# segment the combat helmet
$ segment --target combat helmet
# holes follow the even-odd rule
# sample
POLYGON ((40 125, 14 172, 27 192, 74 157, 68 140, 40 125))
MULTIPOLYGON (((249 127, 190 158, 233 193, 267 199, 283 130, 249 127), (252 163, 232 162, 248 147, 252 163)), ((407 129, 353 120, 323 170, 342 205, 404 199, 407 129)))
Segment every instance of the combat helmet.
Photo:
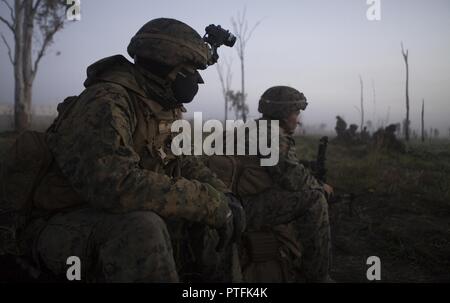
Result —
POLYGON ((163 65, 175 67, 185 64, 192 64, 197 69, 206 69, 209 56, 208 47, 200 35, 192 28, 188 25, 178 20, 166 18, 159 18, 146 22, 132 38, 128 46, 127 51, 132 58, 139 57, 144 59, 148 59, 163 65))
POLYGON ((285 86, 275 86, 266 90, 261 97, 259 101, 258 111, 267 117, 274 119, 282 119, 287 117, 290 113, 295 112, 299 110, 305 110, 307 105, 306 98, 302 93, 295 89, 291 87, 285 86))

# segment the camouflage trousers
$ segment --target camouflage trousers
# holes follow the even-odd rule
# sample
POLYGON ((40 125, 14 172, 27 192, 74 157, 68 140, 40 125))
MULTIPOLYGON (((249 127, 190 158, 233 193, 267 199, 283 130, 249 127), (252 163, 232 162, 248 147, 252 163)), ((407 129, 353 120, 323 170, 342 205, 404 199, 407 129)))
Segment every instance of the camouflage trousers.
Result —
POLYGON ((179 221, 164 220, 152 211, 138 211, 122 214, 112 214, 89 208, 85 208, 55 215, 44 222, 37 220, 31 223, 25 232, 23 237, 36 263, 56 275, 64 277, 69 265, 65 264, 69 256, 80 257, 82 281, 97 282, 181 282, 213 281, 222 282, 231 280, 230 260, 231 254, 229 250, 219 253, 214 250, 218 242, 217 232, 203 225, 179 221))
MULTIPOLYGON (((301 271, 302 281, 311 282, 324 282, 328 280, 331 260, 330 225, 329 227, 328 205, 325 197, 323 193, 317 190, 308 190, 297 192, 293 192, 275 189, 271 189, 257 196, 243 200, 247 218, 247 224, 248 231, 272 230, 277 234, 284 229, 289 233, 290 237, 294 237, 296 241, 301 247, 301 262, 293 261, 296 263, 301 263, 301 271), (287 229, 294 229, 293 233, 287 229)), ((272 282, 284 282, 282 281, 269 281, 272 282)))

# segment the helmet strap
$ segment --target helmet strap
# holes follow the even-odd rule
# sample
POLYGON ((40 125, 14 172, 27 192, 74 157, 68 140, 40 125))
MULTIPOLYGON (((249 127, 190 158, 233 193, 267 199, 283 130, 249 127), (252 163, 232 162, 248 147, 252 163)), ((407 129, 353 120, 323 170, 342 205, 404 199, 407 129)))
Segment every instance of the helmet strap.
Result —
POLYGON ((167 83, 171 84, 176 78, 178 73, 183 69, 194 72, 196 71, 196 69, 189 65, 185 64, 180 64, 176 66, 167 74, 167 75, 165 79, 166 83, 167 83))

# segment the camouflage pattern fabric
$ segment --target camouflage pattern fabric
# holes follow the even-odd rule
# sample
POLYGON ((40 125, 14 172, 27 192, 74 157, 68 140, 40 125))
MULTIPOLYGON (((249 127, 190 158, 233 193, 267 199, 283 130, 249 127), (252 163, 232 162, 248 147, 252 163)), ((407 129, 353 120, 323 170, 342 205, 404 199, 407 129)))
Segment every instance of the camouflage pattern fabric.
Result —
POLYGON ((328 212, 328 205, 324 193, 323 187, 299 161, 296 154, 295 141, 284 129, 280 128, 280 138, 279 161, 277 165, 266 168, 274 183, 271 189, 265 191, 258 195, 244 198, 244 206, 246 213, 248 231, 255 231, 280 229, 280 225, 292 224, 297 233, 297 240, 303 249, 302 254, 302 274, 304 279, 309 282, 322 282, 327 280, 330 264, 330 230, 328 212))
POLYGON ((64 278, 66 271, 69 267, 66 263, 68 256, 78 256, 81 261, 81 267, 82 281, 97 282, 161 282, 200 281, 204 279, 211 281, 230 281, 230 268, 223 265, 231 263, 225 254, 220 254, 215 251, 215 246, 218 241, 216 231, 201 225, 178 221, 164 220, 153 212, 149 211, 136 211, 123 214, 112 214, 90 208, 84 208, 77 210, 55 215, 45 224, 38 234, 35 228, 37 224, 30 226, 35 229, 29 232, 34 234, 34 242, 33 253, 36 259, 49 270, 53 273, 64 278))
MULTIPOLYGON (((222 275, 217 279, 225 277, 226 269, 216 270, 215 266, 226 258, 215 253, 217 234, 215 230, 223 225, 230 210, 224 193, 226 186, 195 157, 174 157, 166 143, 170 141, 170 123, 181 116, 180 108, 167 109, 160 105, 164 100, 164 89, 152 75, 143 73, 121 56, 114 56, 100 61, 89 67, 85 90, 62 116, 57 119, 47 132, 47 143, 63 176, 67 179, 80 199, 78 205, 52 205, 47 214, 51 213, 50 220, 38 223, 39 229, 32 224, 23 236, 36 260, 56 274, 60 274, 65 268, 65 260, 72 255, 79 256, 86 265, 86 279, 124 282, 135 281, 158 282, 191 279, 196 276, 209 280, 215 280, 213 273, 222 275), (150 98, 156 90, 161 98, 156 102, 150 98), (145 136, 154 131, 154 136, 145 136), (201 231, 192 233, 192 228, 201 231), (193 234, 198 236, 192 241, 193 234)), ((58 197, 51 197, 53 202, 58 204, 58 197)))
POLYGON ((279 146, 279 161, 277 165, 273 166, 268 166, 267 169, 273 180, 282 188, 289 191, 299 191, 307 189, 317 190, 318 191, 323 192, 323 187, 299 161, 296 153, 295 142, 292 136, 280 127, 279 146))
POLYGON ((159 18, 150 21, 141 28, 131 40, 127 50, 129 55, 133 58, 136 56, 143 58, 147 58, 156 61, 165 65, 174 67, 187 62, 192 62, 197 69, 206 69, 207 63, 209 56, 208 47, 199 34, 192 28, 186 24, 177 20, 166 18, 159 18))
POLYGON ((183 170, 180 177, 175 178, 166 174, 164 169, 168 164, 164 158, 169 152, 170 148, 163 151, 155 150, 151 142, 142 142, 142 147, 134 146, 134 131, 137 125, 137 108, 132 104, 127 89, 135 91, 138 98, 154 106, 148 114, 150 120, 152 115, 158 115, 168 123, 179 117, 174 111, 165 110, 153 101, 145 98, 145 90, 151 89, 145 80, 138 81, 140 76, 132 64, 121 57, 115 58, 107 71, 100 71, 94 75, 98 82, 88 79, 89 85, 76 102, 70 113, 59 125, 57 131, 48 131, 47 143, 58 165, 82 199, 93 207, 113 212, 125 212, 137 210, 150 210, 165 218, 178 218, 196 222, 203 222, 214 227, 219 227, 224 223, 228 206, 221 191, 225 186, 207 169, 189 169, 190 164, 199 162, 191 159, 181 165, 188 174, 189 179, 183 177, 183 170), (219 187, 217 191, 211 184, 219 187), (199 178, 208 183, 199 182, 199 178))
POLYGON ((297 228, 302 246, 304 248, 303 257, 303 271, 306 281, 315 282, 325 281, 328 277, 330 262, 330 231, 328 211, 328 206, 322 184, 319 183, 303 165, 299 163, 293 137, 281 128, 280 131, 280 159, 278 165, 268 168, 274 178, 281 188, 294 192, 285 194, 281 196, 274 197, 274 201, 297 201, 297 207, 303 206, 304 213, 294 220, 294 224, 297 228))
POLYGON ((276 228, 283 224, 291 223, 294 227, 298 235, 297 241, 299 242, 302 248, 302 254, 301 271, 306 281, 311 282, 322 282, 326 280, 329 271, 330 263, 330 230, 328 212, 328 205, 323 194, 316 190, 309 190, 294 192, 273 189, 265 192, 255 197, 245 200, 245 208, 248 227, 248 231, 266 230, 276 228))
POLYGON ((295 112, 299 110, 305 110, 308 103, 305 101, 307 100, 304 94, 295 89, 291 87, 285 86, 275 86, 266 90, 261 97, 259 101, 258 110, 264 117, 268 117, 274 119, 282 119, 287 118, 290 113, 295 112))

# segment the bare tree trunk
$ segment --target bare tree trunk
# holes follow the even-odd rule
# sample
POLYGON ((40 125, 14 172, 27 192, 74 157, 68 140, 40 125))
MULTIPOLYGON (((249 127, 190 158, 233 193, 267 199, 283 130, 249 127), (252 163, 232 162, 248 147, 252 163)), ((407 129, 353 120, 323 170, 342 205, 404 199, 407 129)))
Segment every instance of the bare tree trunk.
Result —
POLYGON ((372 79, 373 98, 373 115, 372 120, 374 124, 376 120, 376 93, 375 89, 374 80, 372 79))
POLYGON ((49 46, 53 41, 54 34, 62 28, 66 19, 66 4, 62 1, 22 0, 12 0, 13 4, 6 0, 1 0, 5 7, 9 9, 10 15, 10 21, 0 15, 0 23, 3 23, 12 32, 14 40, 14 53, 8 41, 2 33, 0 35, 7 49, 9 59, 14 69, 14 78, 15 82, 14 93, 14 121, 16 131, 20 132, 29 128, 31 123, 31 108, 33 81, 36 75, 39 63, 49 46), (35 26, 38 30, 39 36, 42 40, 42 42, 39 49, 33 49, 33 44, 35 38, 35 26), (33 63, 33 50, 36 51, 36 58, 33 63))
POLYGON ((364 126, 364 112, 363 95, 363 81, 361 76, 359 76, 360 80, 361 96, 360 95, 361 108, 360 106, 361 112, 361 120, 360 131, 362 131, 364 126))
POLYGON ((387 111, 386 116, 385 125, 386 127, 389 123, 390 119, 390 111, 391 107, 389 105, 387 111))
POLYGON ((14 103, 14 110, 15 126, 18 130, 18 125, 22 125, 26 124, 26 116, 24 115, 25 109, 26 104, 23 103, 24 98, 24 94, 23 67, 23 62, 22 58, 24 45, 22 39, 24 14, 24 10, 20 9, 21 4, 19 0, 15 0, 15 10, 16 14, 15 17, 14 30, 15 28, 14 36, 15 40, 14 59, 14 76, 15 80, 14 103))
POLYGON ((225 106, 225 108, 224 121, 226 122, 227 119, 228 121, 228 98, 225 96, 224 102, 225 106))
POLYGON ((26 1, 24 8, 25 13, 24 34, 23 38, 24 42, 23 55, 24 63, 23 67, 24 87, 24 98, 23 103, 26 105, 24 115, 26 117, 26 121, 23 125, 19 125, 19 130, 28 129, 31 123, 31 112, 32 90, 34 77, 32 55, 32 45, 34 21, 33 1, 26 1))
POLYGON ((424 98, 422 102, 421 120, 421 140, 423 143, 425 139, 424 132, 424 98))
POLYGON ((405 130, 405 141, 409 141, 410 136, 409 135, 409 127, 410 123, 409 116, 409 74, 408 55, 408 50, 404 51, 403 46, 403 44, 401 44, 402 50, 402 54, 405 62, 406 68, 406 111, 405 130))
POLYGON ((218 72, 219 78, 221 84, 223 97, 224 97, 224 102, 225 112, 224 114, 225 122, 228 118, 228 111, 230 98, 229 93, 230 95, 232 77, 232 73, 231 69, 232 61, 225 58, 225 70, 223 69, 223 65, 219 63, 215 64, 218 72))
POLYGON ((406 138, 405 136, 406 141, 409 141, 409 129, 410 125, 409 112, 410 108, 409 99, 409 68, 407 60, 406 62, 406 128, 405 132, 406 138))
POLYGON ((245 50, 247 43, 251 37, 255 28, 259 25, 261 21, 258 21, 249 31, 248 24, 246 17, 246 9, 241 13, 243 14, 238 14, 236 19, 232 18, 231 20, 233 28, 238 40, 237 48, 236 48, 241 65, 241 92, 239 106, 238 112, 240 112, 243 120, 246 121, 247 119, 248 106, 246 105, 245 82, 245 66, 244 62, 245 56, 245 50))
POLYGON ((25 1, 15 0, 15 10, 16 14, 15 21, 15 51, 14 69, 15 87, 15 130, 20 132, 29 128, 31 121, 31 109, 32 91, 33 77, 34 79, 32 56, 32 45, 34 20, 33 1, 25 1))
MULTIPOLYGON (((241 63, 241 91, 242 93, 243 103, 244 105, 246 101, 245 88, 245 76, 244 61, 244 57, 243 55, 240 61, 241 63)), ((247 119, 247 114, 245 110, 243 110, 242 115, 242 116, 244 123, 247 119)))

